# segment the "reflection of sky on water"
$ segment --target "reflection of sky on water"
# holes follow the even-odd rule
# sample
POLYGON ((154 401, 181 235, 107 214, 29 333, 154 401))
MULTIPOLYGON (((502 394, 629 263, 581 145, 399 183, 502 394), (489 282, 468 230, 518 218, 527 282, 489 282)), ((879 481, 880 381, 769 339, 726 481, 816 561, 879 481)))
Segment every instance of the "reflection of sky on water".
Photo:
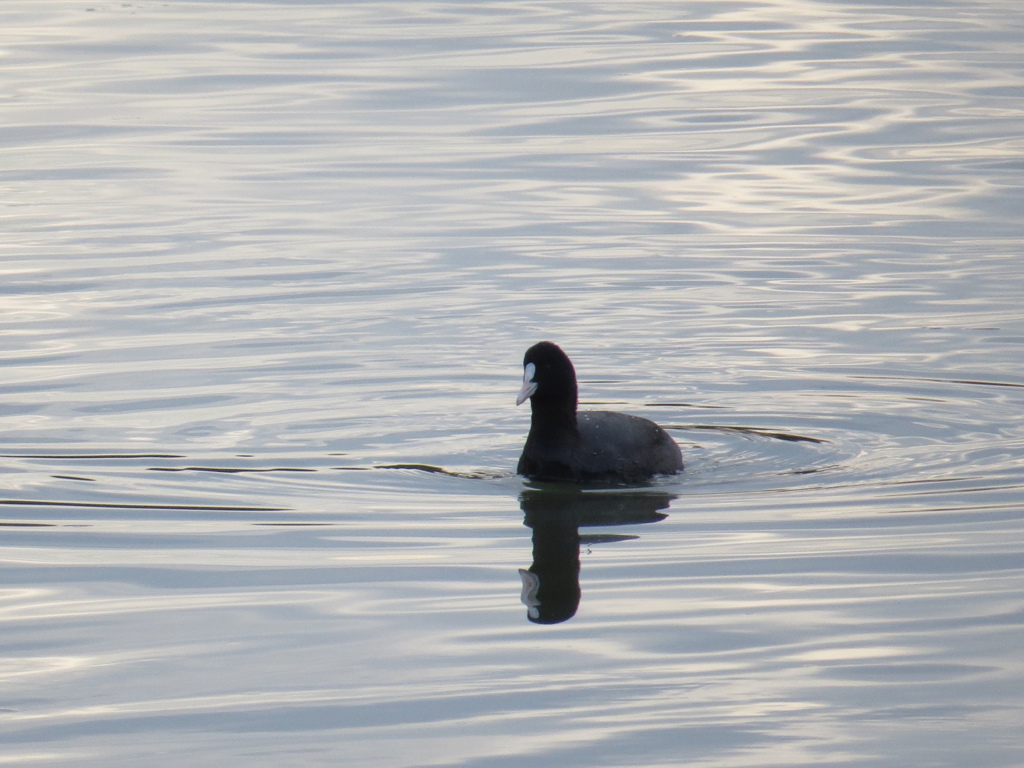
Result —
POLYGON ((1020 8, 1008 1, 936 7, 803 2, 627 3, 39 3, 4 3, 0 269, 0 454, 0 735, 6 759, 80 765, 334 765, 369 766, 470 765, 876 765, 881 754, 918 764, 1020 764, 1021 415, 1020 8), (559 341, 586 372, 582 399, 665 423, 688 457, 686 475, 656 488, 670 501, 657 525, 548 510, 538 526, 530 490, 510 474, 527 426, 513 404, 523 349, 543 337, 559 341), (539 627, 525 619, 516 570, 536 563, 538 549, 558 553, 563 575, 578 570, 580 603, 571 620, 539 627), (547 532, 568 513, 572 523, 549 549, 547 532))
POLYGON ((1017 133, 1021 71, 1007 60, 1000 9, 988 5, 947 19, 927 8, 776 2, 668 7, 660 3, 610 10, 579 5, 571 14, 484 4, 472 18, 458 10, 442 24, 407 4, 295 7, 265 3, 257 16, 240 15, 229 5, 98 7, 92 14, 42 9, 9 29, 13 119, 5 140, 23 149, 9 159, 22 204, 63 208, 69 223, 130 226, 138 239, 193 217, 195 234, 222 237, 251 230, 256 216, 264 230, 320 228, 330 218, 353 237, 390 240, 450 232, 559 234, 557 227, 638 228, 649 233, 830 233, 846 227, 929 237, 939 225, 989 237, 1006 226, 1009 201, 1019 195, 1017 133))

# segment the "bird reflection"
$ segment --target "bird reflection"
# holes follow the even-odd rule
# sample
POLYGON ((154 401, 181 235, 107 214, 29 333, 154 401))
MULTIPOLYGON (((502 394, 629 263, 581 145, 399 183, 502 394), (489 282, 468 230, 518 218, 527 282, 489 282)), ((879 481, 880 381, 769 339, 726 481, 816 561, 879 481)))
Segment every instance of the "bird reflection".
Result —
POLYGON ((623 540, 637 537, 625 535, 580 535, 579 527, 624 525, 656 522, 668 516, 659 510, 668 508, 675 495, 663 493, 607 492, 584 491, 576 487, 553 486, 543 489, 525 490, 519 500, 525 515, 525 524, 532 529, 533 563, 529 569, 519 569, 522 582, 521 600, 527 607, 527 616, 531 622, 542 624, 560 623, 574 617, 582 594, 579 582, 580 564, 580 544, 623 540))

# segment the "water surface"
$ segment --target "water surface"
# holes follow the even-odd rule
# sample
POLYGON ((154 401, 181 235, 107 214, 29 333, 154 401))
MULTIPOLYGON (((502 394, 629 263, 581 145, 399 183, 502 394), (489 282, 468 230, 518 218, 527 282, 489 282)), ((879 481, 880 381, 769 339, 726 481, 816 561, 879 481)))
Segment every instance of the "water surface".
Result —
POLYGON ((1024 607, 1021 152, 1024 16, 1016 3, 640 2, 633 3, 11 2, 3 5, 0 281, 0 761, 10 765, 515 766, 1021 765, 1024 607), (682 445, 687 471, 644 488, 594 492, 532 487, 513 474, 529 415, 514 405, 523 350, 548 337, 574 357, 584 405, 653 417, 682 445), (529 620, 521 569, 541 579, 545 625, 529 620))

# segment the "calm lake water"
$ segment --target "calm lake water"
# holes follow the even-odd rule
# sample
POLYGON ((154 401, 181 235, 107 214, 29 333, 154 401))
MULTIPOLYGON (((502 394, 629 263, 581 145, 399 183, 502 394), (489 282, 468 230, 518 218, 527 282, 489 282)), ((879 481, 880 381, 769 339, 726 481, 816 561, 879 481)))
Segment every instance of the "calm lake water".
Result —
POLYGON ((883 3, 756 0, 597 2, 386 2, 6 0, 0 10, 0 392, 0 765, 35 766, 354 766, 358 768, 644 766, 1023 766, 1024 750, 1024 9, 1018 0, 883 3), (597 491, 533 487, 513 474, 530 415, 514 405, 524 349, 541 338, 559 342, 575 360, 584 402, 657 419, 682 445, 687 471, 644 488, 597 491), (532 568, 543 588, 524 594, 519 570, 532 568), (530 621, 524 601, 540 602, 546 625, 530 621))

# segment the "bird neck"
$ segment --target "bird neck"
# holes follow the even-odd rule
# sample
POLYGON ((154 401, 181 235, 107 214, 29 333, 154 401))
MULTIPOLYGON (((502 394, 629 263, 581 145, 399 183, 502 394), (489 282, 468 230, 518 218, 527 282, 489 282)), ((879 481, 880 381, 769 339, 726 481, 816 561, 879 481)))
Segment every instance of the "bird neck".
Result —
POLYGON ((531 400, 531 435, 578 436, 578 431, 575 402, 569 403, 563 402, 558 404, 538 399, 534 396, 531 400))

